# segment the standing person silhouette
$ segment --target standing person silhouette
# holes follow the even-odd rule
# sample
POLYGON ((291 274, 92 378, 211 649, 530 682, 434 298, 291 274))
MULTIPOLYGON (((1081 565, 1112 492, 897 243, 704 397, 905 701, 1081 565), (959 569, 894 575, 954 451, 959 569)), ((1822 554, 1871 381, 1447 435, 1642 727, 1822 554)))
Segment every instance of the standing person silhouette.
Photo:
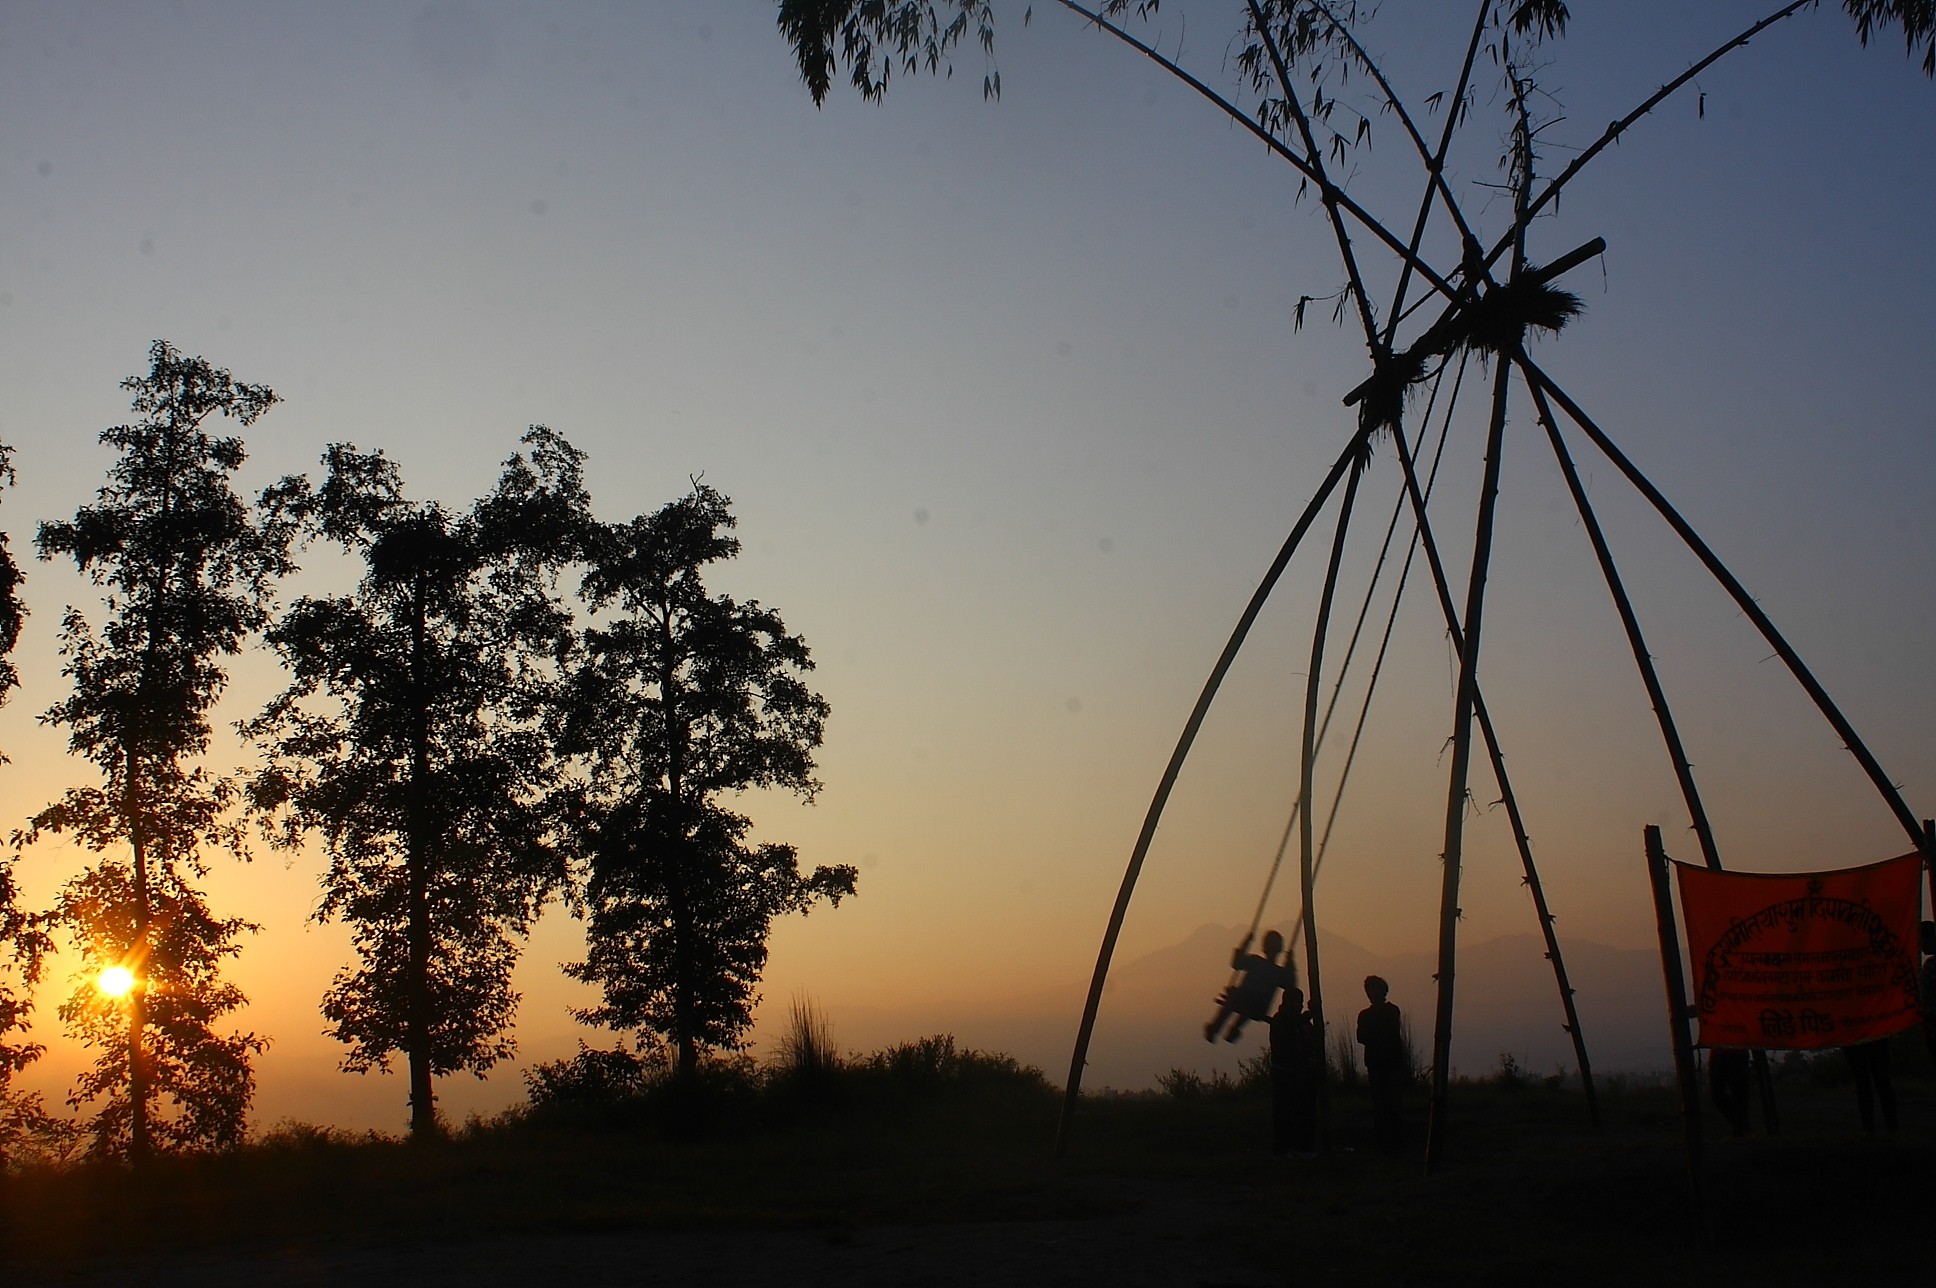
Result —
POLYGON ((1270 1028, 1270 1069, 1273 1097, 1272 1132, 1273 1154, 1303 1159, 1316 1158, 1317 1136, 1317 1094, 1323 1066, 1320 1040, 1311 1014, 1305 1009, 1302 992, 1292 983, 1286 987, 1277 1011, 1266 1020, 1270 1028))
POLYGON ((1375 1135, 1380 1148, 1394 1148, 1402 1142, 1402 1090, 1411 1072, 1404 1039, 1400 1009, 1388 1000, 1389 986, 1383 978, 1372 974, 1363 981, 1369 1004, 1356 1018, 1356 1039, 1364 1049, 1364 1062, 1372 1096, 1375 1135))
POLYGON ((1229 1025, 1225 1041, 1238 1042, 1247 1021, 1267 1019, 1271 1014, 1271 1004, 1280 988, 1288 989, 1295 984, 1295 971, 1288 960, 1280 961, 1285 942, 1279 932, 1271 930, 1264 935, 1261 955, 1248 952, 1249 941, 1232 953, 1232 967, 1242 977, 1218 996, 1218 1011, 1204 1029, 1205 1041, 1214 1041, 1228 1020, 1229 1025))
POLYGON ((1871 1134, 1875 1131, 1876 1102, 1880 1102, 1883 1124, 1887 1132, 1894 1133, 1897 1128, 1896 1103, 1890 1067, 1888 1039, 1880 1039, 1841 1048, 1855 1081, 1860 1119, 1864 1132, 1871 1134))
POLYGON ((1749 1134, 1751 1058, 1747 1050, 1740 1048, 1716 1047, 1708 1052, 1709 1085, 1712 1101, 1728 1123, 1733 1137, 1740 1140, 1749 1134))

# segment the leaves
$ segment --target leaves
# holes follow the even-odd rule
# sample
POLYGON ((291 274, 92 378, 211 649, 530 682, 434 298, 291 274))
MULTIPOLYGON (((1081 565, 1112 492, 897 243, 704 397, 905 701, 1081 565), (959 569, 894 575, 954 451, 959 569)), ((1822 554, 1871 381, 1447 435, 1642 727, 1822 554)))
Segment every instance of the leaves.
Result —
POLYGON ((1856 20, 1858 37, 1865 48, 1872 34, 1879 27, 1898 26, 1904 34, 1907 55, 1914 59, 1918 43, 1922 45, 1923 55, 1920 65, 1926 76, 1936 77, 1936 0, 1845 0, 1844 9, 1856 20))
POLYGON ((1570 15, 1564 0, 1517 0, 1510 12, 1508 22, 1515 33, 1537 39, 1551 39, 1563 36, 1570 15))
MULTIPOLYGON (((816 106, 823 104, 839 64, 845 63, 850 81, 866 100, 882 98, 895 71, 952 74, 952 54, 972 26, 985 59, 993 57, 994 33, 992 6, 984 0, 779 0, 777 25, 793 50, 803 80, 816 106)), ((984 96, 999 97, 1000 76, 992 71, 984 79, 984 96)))

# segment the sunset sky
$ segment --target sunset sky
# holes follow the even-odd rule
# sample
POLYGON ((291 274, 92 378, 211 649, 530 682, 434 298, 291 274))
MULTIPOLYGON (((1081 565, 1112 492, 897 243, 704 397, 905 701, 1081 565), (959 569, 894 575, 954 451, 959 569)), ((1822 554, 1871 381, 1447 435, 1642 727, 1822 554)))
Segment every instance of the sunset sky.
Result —
MULTIPOLYGON (((960 53, 953 79, 899 78, 881 106, 840 88, 816 111, 765 3, 62 3, 10 0, 0 11, 0 440, 15 448, 19 485, 0 499, 0 521, 24 561, 36 526, 88 502, 113 458, 95 436, 129 414, 122 389, 159 337, 285 399, 247 433, 246 489, 310 468, 332 440, 388 451, 417 495, 462 507, 488 487, 527 425, 547 423, 588 453, 595 508, 610 520, 658 508, 700 476, 733 499, 745 548, 716 585, 777 608, 812 647, 831 710, 818 802, 746 800, 761 835, 861 870, 859 898, 776 929, 765 989, 769 1019, 802 994, 833 1011, 913 1010, 974 1043, 971 1019, 1021 997, 1063 997, 1072 1030, 1109 906, 1156 781, 1205 675, 1280 542, 1354 426, 1339 399, 1367 374, 1363 344, 1319 305, 1294 334, 1293 305, 1343 282, 1330 232, 1290 169, 1164 71, 1049 4, 1000 8, 1001 101, 983 102, 981 53, 960 53)), ((1836 4, 1780 24, 1712 69, 1596 161, 1532 238, 1540 262, 1602 235, 1608 252, 1567 277, 1586 314, 1533 352, 1709 538, 1836 696, 1920 817, 1936 811, 1936 360, 1936 92, 1891 33, 1866 51, 1836 4)), ((1549 451, 1519 399, 1510 427, 1482 675, 1563 935, 1626 948, 1652 942, 1640 829, 1658 822, 1678 855, 1696 853, 1632 660, 1549 451)), ((1605 463, 1573 445, 1625 570, 1731 867, 1844 867, 1906 850, 1904 833, 1752 627, 1605 463)), ((1128 921, 1120 960, 1248 919, 1295 792, 1298 724, 1323 541, 1314 537, 1261 620, 1181 779, 1128 921)), ((1427 948, 1435 934, 1454 663, 1422 578, 1410 589, 1317 897, 1320 927, 1377 953, 1427 948)), ((233 972, 254 1002, 240 1023, 268 1035, 258 1115, 400 1129, 404 1079, 342 1076, 315 1004, 350 948, 343 928, 313 926, 318 859, 267 854, 209 878, 214 909, 262 923, 233 972)), ((1773 2, 1580 4, 1567 38, 1541 54, 1546 171, 1773 2)), ((30 563, 21 688, 0 716, 0 818, 10 830, 91 770, 35 719, 64 692, 54 636, 65 604, 98 604, 68 569, 30 563)), ((1491 779, 1475 771, 1462 935, 1477 939, 1535 929, 1491 779)), ((1415 105, 1455 76, 1467 6, 1388 3, 1365 37, 1415 105)), ((569 1052, 585 991, 558 978, 578 927, 554 910, 528 948, 519 1033, 526 1061, 569 1052)), ((1235 90, 1236 4, 1168 4, 1147 31, 1215 86, 1235 90)), ((1502 100, 1484 79, 1454 171, 1475 221, 1503 228, 1502 100)), ((1457 578, 1469 557, 1483 424, 1456 422, 1434 516, 1457 578)), ((1348 186, 1402 230, 1417 203, 1416 162, 1386 116, 1348 186)), ((1355 612, 1400 476, 1388 446, 1369 470, 1341 611, 1355 612)), ((58 977, 41 990, 35 1035, 53 1048, 32 1083, 57 1094, 81 1056, 58 1036, 58 977)), ((45 901, 85 855, 44 841, 17 865, 28 901, 45 901)), ((444 1085, 448 1110, 499 1108, 522 1094, 513 1070, 444 1085)), ((277 682, 256 656, 237 663, 223 723, 251 714, 277 682)), ((1284 883, 1267 921, 1289 926, 1295 883, 1284 883)), ((231 737, 213 755, 217 769, 252 763, 231 737)), ((1205 999, 1223 982, 1214 957, 1200 964, 1205 999)), ((319 567, 284 592, 341 583, 319 567)))

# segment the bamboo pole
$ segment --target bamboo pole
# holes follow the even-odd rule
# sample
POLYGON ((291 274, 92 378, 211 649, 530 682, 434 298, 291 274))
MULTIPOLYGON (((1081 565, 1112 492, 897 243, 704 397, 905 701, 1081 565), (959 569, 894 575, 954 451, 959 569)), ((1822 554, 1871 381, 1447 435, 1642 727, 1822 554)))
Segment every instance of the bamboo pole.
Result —
POLYGON ((1859 735, 1800 657, 1746 589, 1666 497, 1652 483, 1549 375, 1522 354, 1517 361, 1528 380, 1552 398, 1650 503, 1727 592, 1779 656, 1851 752, 1913 843, 1920 847, 1924 842, 1924 828, 1859 735))
POLYGON ((1361 457, 1369 434, 1362 426, 1352 437, 1305 508, 1243 612, 1202 689, 1162 775, 1129 860, 1103 936, 1075 1042, 1057 1129, 1055 1155, 1065 1152, 1072 1116, 1079 1101, 1082 1073, 1110 962, 1140 872, 1169 796, 1198 731, 1221 684, 1263 606, 1315 518, 1348 469, 1361 457))
MULTIPOLYGON (((1450 352, 1460 342, 1456 324, 1461 313, 1471 301, 1462 299, 1448 305, 1438 318, 1400 356, 1401 364, 1423 363, 1430 357, 1450 352)), ((1528 267, 1516 278, 1519 282, 1536 286, 1545 285, 1606 250, 1604 238, 1596 237, 1548 264, 1528 267)), ((1365 399, 1379 383, 1382 374, 1376 371, 1344 395, 1343 405, 1354 406, 1365 399)))
MULTIPOLYGON (((1613 600, 1653 710, 1706 867, 1717 872, 1723 869, 1710 821, 1693 777, 1692 769, 1668 701, 1630 599, 1624 587, 1609 546, 1539 383, 1528 378, 1539 419, 1547 434, 1613 600)), ((1779 1131, 1779 1115, 1766 1051, 1755 1049, 1751 1056, 1763 1117, 1764 1128, 1771 1136, 1779 1131)))
MULTIPOLYGON (((1523 880, 1532 897, 1545 946, 1545 957, 1551 962, 1564 1017, 1563 1026, 1572 1043, 1591 1122, 1597 1127, 1600 1121, 1590 1059, 1564 959, 1530 845, 1530 838, 1506 767, 1501 741, 1493 724, 1480 686, 1474 693, 1474 711, 1508 816, 1522 866, 1523 880)), ((1454 647, 1462 652, 1464 636, 1452 598, 1449 584, 1425 510, 1425 495, 1417 486, 1416 467, 1401 432, 1393 438, 1418 521, 1418 534, 1454 647)))
MULTIPOLYGON (((1318 844, 1313 875, 1320 871, 1345 786, 1350 773, 1391 638, 1397 614, 1417 546, 1416 532, 1409 537, 1407 552, 1370 676, 1328 815, 1325 831, 1318 844)), ((1385 529, 1378 555, 1317 734, 1316 745, 1321 750, 1342 695, 1346 675, 1357 652, 1407 499, 1401 489, 1385 529)), ((1304 803, 1301 795, 1296 798, 1277 847, 1245 940, 1246 946, 1255 935, 1304 803)), ((1303 916, 1301 911, 1286 942, 1296 947, 1302 934, 1303 916)), ((1440 435, 1433 475, 1435 479, 1438 457, 1442 457, 1449 425, 1449 414, 1440 435)), ((1429 421, 1439 390, 1436 381, 1423 418, 1429 421)), ((1453 402, 1461 382, 1455 381, 1453 402)), ((1426 490, 1429 497, 1432 479, 1427 480, 1426 490)))
POLYGON ((1137 51, 1224 112, 1234 124, 1245 129, 1306 178, 1319 185, 1321 193, 1329 191, 1336 204, 1448 300, 1457 300, 1459 292, 1414 250, 1341 189, 1332 188, 1308 160, 1275 137, 1257 121, 1170 58, 1103 15, 1074 0, 1056 0, 1063 7, 1137 51))
POLYGON ((1624 117, 1610 124, 1600 138, 1581 152, 1527 204, 1515 220, 1514 226, 1487 255, 1484 264, 1489 268, 1523 236, 1526 227, 1539 212, 1556 199, 1564 186, 1602 151, 1621 137, 1631 126, 1729 52, 1745 46, 1763 30, 1791 16, 1804 8, 1817 4, 1820 0, 1794 0, 1785 7, 1753 24, 1688 68, 1684 73, 1665 84, 1624 117))
POLYGON ((1931 916, 1936 919, 1936 820, 1924 819, 1923 824, 1923 836, 1919 847, 1922 852, 1929 895, 1929 904, 1931 916))
POLYGON ((1501 356, 1496 365, 1485 465, 1463 623, 1464 632, 1452 734, 1452 763, 1448 777, 1437 968, 1437 992, 1433 1046, 1434 1058, 1425 1165, 1428 1173, 1435 1171, 1443 1155, 1455 981, 1459 883, 1463 848, 1463 824, 1467 798, 1473 708, 1476 700, 1485 590, 1496 510, 1511 364, 1501 356))
POLYGON ((1718 871, 1723 867, 1710 823, 1668 701, 1636 615, 1596 515, 1538 382, 1528 377, 1537 415, 1545 430, 1619 616, 1658 725, 1707 868, 1718 871))
MULTIPOLYGON (((1493 0, 1479 0, 1472 33, 1436 150, 1428 150, 1409 112, 1404 108, 1376 62, 1365 52, 1348 25, 1339 21, 1326 5, 1318 4, 1319 11, 1349 44, 1367 71, 1373 76, 1417 148, 1427 170, 1427 181, 1408 245, 1415 256, 1420 252, 1436 191, 1460 234, 1461 244, 1476 249, 1478 241, 1444 175, 1444 163, 1458 123, 1493 0)), ((1409 258, 1402 263, 1385 329, 1379 341, 1381 350, 1388 353, 1399 324, 1406 315, 1405 304, 1412 268, 1409 258)), ((1466 290, 1477 290, 1478 282, 1466 281, 1466 290)))
MULTIPOLYGON (((1313 876, 1321 875, 1322 867, 1376 691, 1419 543, 1416 527, 1408 537, 1407 549, 1355 724, 1316 851, 1313 876)), ((1402 488, 1387 528, 1373 577, 1346 653, 1345 668, 1356 650, 1360 630, 1369 611, 1379 574, 1388 557, 1391 542, 1408 499, 1402 488)), ((1449 433, 1451 408, 1455 405, 1465 369, 1462 363, 1441 429, 1432 469, 1423 489, 1429 500, 1449 433)), ((1273 879, 1296 822, 1297 812, 1295 805, 1271 868, 1273 879)), ((1301 912, 1286 942, 1298 944, 1304 930, 1301 912)), ((1439 392, 1437 382, 1423 417, 1428 423, 1439 392)), ((1332 715, 1328 710, 1325 722, 1320 726, 1318 742, 1321 747, 1332 715)), ((1333 691, 1333 706, 1339 698, 1345 677, 1341 674, 1333 691)))
MULTIPOLYGON (((1386 530, 1384 542, 1353 626, 1353 630, 1322 718, 1317 727, 1314 750, 1321 750, 1340 701, 1345 675, 1355 657, 1396 528, 1403 503, 1402 495, 1386 530)), ((1248 927, 1242 947, 1247 948, 1258 931, 1278 874, 1304 806, 1304 797, 1301 791, 1294 801, 1248 927)), ((1301 932, 1302 919, 1302 913, 1287 943, 1294 943, 1301 932)), ((1241 972, 1233 972, 1232 985, 1241 977, 1241 972)))
MULTIPOLYGON (((1324 647, 1343 553, 1363 471, 1362 463, 1353 463, 1340 508, 1313 633, 1307 677, 1300 764, 1300 801, 1312 799, 1316 747, 1316 728, 1324 647)), ((1300 891, 1306 965, 1307 1004, 1321 1057, 1326 1048, 1318 928, 1314 912, 1314 837, 1311 809, 1300 811, 1300 891)), ((1321 1142, 1328 1137, 1328 1097, 1323 1077, 1318 1078, 1318 1119, 1321 1142)))
POLYGON ((1668 858, 1662 848, 1659 827, 1647 825, 1643 837, 1656 915, 1670 1030, 1682 1115, 1690 1188, 1697 1221, 1705 1228, 1703 1139, 1700 1118, 1700 1102, 1691 1035, 1688 1025, 1689 1007, 1685 989, 1685 977, 1669 886, 1668 858))

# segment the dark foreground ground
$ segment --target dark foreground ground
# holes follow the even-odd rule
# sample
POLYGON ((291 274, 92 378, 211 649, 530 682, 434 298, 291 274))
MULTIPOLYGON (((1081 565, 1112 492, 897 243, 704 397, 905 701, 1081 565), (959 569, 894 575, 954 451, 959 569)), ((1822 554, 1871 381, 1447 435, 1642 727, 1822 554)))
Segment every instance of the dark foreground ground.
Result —
MULTIPOLYGON (((1367 1108, 1354 1092, 1334 1092, 1332 1149, 1317 1161, 1278 1161, 1265 1148, 1268 1102, 1250 1094, 1108 1099, 1086 1103, 1064 1160, 1049 1160, 1056 1098, 1040 1086, 984 1086, 886 1100, 820 1095, 798 1103, 707 1106, 696 1132, 668 1134, 664 1113, 602 1111, 472 1129, 445 1145, 418 1147, 293 1130, 243 1156, 166 1164, 145 1180, 106 1170, 15 1177, 0 1198, 0 1283, 97 1285, 416 1284, 1189 1285, 1382 1284, 1588 1285, 1936 1283, 1929 1216, 1936 1193, 1936 1085, 1901 1082, 1902 1129, 1871 1140, 1858 1130, 1852 1091, 1813 1084, 1781 1088, 1782 1134, 1728 1141, 1708 1122, 1706 1227, 1693 1211, 1673 1091, 1604 1086, 1597 1130, 1578 1093, 1533 1084, 1458 1088, 1443 1168, 1426 1178, 1417 1148, 1392 1156, 1365 1148, 1367 1108)), ((1413 1140, 1422 1134, 1423 1096, 1413 1097, 1413 1140)))

